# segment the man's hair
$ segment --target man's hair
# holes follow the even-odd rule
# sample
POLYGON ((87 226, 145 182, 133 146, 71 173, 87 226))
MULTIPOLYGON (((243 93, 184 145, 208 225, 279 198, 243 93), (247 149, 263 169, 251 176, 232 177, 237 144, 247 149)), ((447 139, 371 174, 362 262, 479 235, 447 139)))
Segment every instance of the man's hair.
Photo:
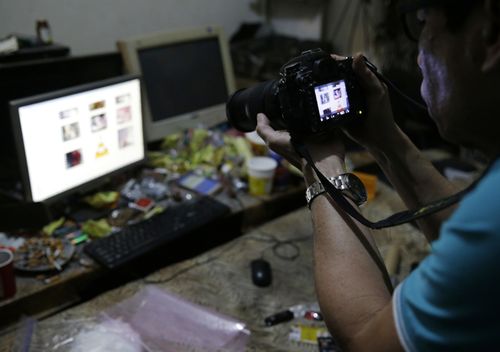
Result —
POLYGON ((461 28, 467 19, 470 13, 477 7, 484 2, 481 0, 463 0, 447 1, 443 1, 441 6, 444 10, 447 18, 447 23, 448 27, 451 31, 455 31, 461 28))
POLYGON ((448 26, 452 31, 460 28, 465 22, 471 11, 484 2, 481 0, 400 0, 401 7, 400 8, 403 13, 408 12, 415 11, 420 8, 431 7, 439 8, 443 9, 447 17, 448 22, 448 26))

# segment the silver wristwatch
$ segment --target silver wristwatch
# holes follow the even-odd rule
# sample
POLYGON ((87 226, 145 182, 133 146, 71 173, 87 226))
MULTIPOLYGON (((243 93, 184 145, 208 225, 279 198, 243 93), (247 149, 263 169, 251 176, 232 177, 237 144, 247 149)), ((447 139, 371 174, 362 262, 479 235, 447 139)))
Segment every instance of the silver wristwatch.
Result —
MULTIPOLYGON (((355 175, 351 173, 345 173, 337 176, 328 178, 329 181, 333 184, 335 188, 341 191, 344 196, 352 200, 358 206, 366 202, 367 196, 365 188, 361 180, 355 175)), ((306 199, 309 209, 314 198, 323 193, 326 192, 321 182, 315 182, 308 187, 306 191, 306 199)))

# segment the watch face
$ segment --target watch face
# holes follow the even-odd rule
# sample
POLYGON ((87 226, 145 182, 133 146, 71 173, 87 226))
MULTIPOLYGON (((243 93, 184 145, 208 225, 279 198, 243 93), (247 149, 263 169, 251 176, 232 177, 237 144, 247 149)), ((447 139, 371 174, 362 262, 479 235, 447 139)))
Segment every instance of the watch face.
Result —
POLYGON ((347 188, 353 196, 357 198, 357 199, 356 203, 360 204, 365 202, 367 198, 367 196, 366 191, 364 185, 360 179, 355 175, 350 173, 346 174, 344 174, 347 188))

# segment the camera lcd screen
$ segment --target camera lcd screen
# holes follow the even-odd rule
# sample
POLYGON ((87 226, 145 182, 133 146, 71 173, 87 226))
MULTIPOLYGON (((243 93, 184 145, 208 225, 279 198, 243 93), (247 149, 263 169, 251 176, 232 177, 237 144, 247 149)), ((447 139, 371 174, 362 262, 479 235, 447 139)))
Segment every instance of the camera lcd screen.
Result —
POLYGON ((321 121, 327 121, 341 115, 349 113, 350 106, 346 88, 346 84, 344 80, 340 80, 338 81, 332 82, 314 87, 316 99, 320 120, 321 121))

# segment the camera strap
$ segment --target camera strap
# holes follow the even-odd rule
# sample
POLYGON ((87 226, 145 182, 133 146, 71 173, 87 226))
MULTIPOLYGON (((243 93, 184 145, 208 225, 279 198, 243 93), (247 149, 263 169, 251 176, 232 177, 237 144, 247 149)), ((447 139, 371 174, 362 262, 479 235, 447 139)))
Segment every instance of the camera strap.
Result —
MULTIPOLYGON (((344 196, 315 165, 305 145, 297 139, 292 136, 291 142, 298 154, 306 160, 308 164, 315 172, 319 180, 328 194, 345 212, 365 226, 374 229, 380 229, 399 225, 410 222, 437 212, 446 208, 458 202, 463 196, 474 188, 481 178, 479 178, 465 189, 448 197, 438 200, 414 210, 407 210, 399 212, 379 221, 373 222, 365 218, 344 196)), ((483 173, 483 175, 488 171, 488 167, 483 173)))

